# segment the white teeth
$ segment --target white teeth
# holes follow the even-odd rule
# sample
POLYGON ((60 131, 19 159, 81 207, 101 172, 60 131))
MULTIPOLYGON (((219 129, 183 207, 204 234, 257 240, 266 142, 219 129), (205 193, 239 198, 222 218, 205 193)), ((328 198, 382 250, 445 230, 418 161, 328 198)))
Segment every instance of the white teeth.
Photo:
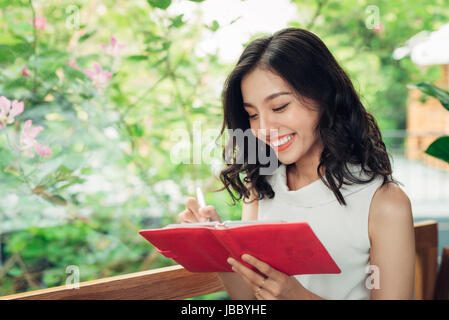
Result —
POLYGON ((289 136, 272 142, 273 145, 277 147, 278 147, 285 144, 286 143, 293 138, 293 134, 289 136))

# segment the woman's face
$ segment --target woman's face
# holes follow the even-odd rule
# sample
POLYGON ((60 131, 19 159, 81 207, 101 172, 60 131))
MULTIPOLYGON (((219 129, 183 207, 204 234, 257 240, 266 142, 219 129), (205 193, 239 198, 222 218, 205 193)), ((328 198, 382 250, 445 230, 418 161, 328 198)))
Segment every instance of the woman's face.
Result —
POLYGON ((284 79, 269 71, 257 68, 242 78, 241 85, 244 107, 249 116, 250 127, 254 135, 259 139, 272 147, 275 151, 280 162, 287 165, 320 153, 320 139, 314 129, 318 121, 319 112, 317 104, 310 100, 296 98, 293 90, 284 79))

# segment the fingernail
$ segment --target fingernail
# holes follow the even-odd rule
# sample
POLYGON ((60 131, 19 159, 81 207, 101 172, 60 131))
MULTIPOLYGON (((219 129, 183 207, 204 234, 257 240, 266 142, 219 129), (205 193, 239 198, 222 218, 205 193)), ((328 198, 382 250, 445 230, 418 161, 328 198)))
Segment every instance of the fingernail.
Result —
POLYGON ((246 261, 250 259, 249 256, 250 255, 244 254, 243 254, 241 258, 243 258, 241 259, 246 261))
POLYGON ((233 259, 232 258, 228 258, 227 261, 230 265, 231 264, 233 263, 233 259))

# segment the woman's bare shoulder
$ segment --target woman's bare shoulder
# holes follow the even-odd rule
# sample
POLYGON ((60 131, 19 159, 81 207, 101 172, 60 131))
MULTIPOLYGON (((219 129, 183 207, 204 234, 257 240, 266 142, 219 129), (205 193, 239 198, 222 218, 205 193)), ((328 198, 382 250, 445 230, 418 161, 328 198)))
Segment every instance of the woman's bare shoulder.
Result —
POLYGON ((387 227, 406 228, 413 224, 413 219, 410 199, 407 195, 397 184, 389 182, 379 187, 376 191, 371 202, 369 214, 369 228, 370 240, 373 235, 387 229, 387 227))
POLYGON ((371 246, 370 249, 370 264, 377 267, 381 274, 380 278, 381 284, 379 289, 371 291, 371 299, 387 300, 392 299, 400 300, 407 299, 412 299, 413 294, 415 255, 415 248, 414 229, 411 203, 407 195, 400 187, 395 184, 390 182, 379 187, 373 197, 371 204, 369 220, 369 229, 371 246))

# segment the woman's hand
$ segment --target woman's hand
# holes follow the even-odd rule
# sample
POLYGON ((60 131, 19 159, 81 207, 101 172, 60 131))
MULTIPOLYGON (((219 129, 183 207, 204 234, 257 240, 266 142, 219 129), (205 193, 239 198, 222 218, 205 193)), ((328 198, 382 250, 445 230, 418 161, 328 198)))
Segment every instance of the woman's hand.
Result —
POLYGON ((244 279, 253 290, 256 299, 274 300, 307 299, 309 296, 310 291, 304 288, 297 279, 273 268, 267 264, 248 254, 242 255, 242 260, 257 268, 263 275, 260 274, 248 268, 233 258, 228 258, 228 262, 232 267, 232 269, 244 279))
POLYGON ((209 205, 201 209, 198 202, 195 198, 191 197, 186 200, 186 209, 180 213, 179 213, 178 217, 179 223, 183 223, 206 222, 209 218, 211 222, 212 221, 217 221, 221 222, 220 217, 213 206, 209 205))

